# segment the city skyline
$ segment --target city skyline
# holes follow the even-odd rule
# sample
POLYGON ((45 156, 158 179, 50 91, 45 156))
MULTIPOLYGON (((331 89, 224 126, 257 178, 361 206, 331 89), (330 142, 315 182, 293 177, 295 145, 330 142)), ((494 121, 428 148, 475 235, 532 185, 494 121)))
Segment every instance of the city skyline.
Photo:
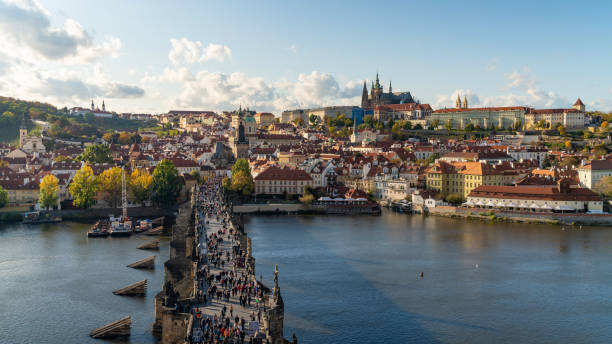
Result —
POLYGON ((471 106, 497 106, 524 105, 543 108, 568 107, 580 96, 589 110, 612 111, 612 73, 606 66, 611 54, 609 42, 612 32, 605 20, 611 5, 602 1, 587 4, 518 2, 506 4, 440 2, 436 4, 385 2, 381 4, 343 2, 325 3, 275 2, 261 4, 241 3, 182 3, 179 9, 167 2, 145 7, 143 2, 87 3, 72 1, 0 1, 0 95, 25 99, 46 101, 60 107, 88 106, 93 98, 98 106, 104 98, 108 110, 120 112, 165 112, 172 108, 215 110, 231 110, 241 105, 277 114, 287 109, 333 105, 359 105, 364 78, 369 85, 378 72, 385 91, 392 80, 394 91, 410 91, 415 98, 436 108, 453 107, 457 94, 467 97, 471 106))

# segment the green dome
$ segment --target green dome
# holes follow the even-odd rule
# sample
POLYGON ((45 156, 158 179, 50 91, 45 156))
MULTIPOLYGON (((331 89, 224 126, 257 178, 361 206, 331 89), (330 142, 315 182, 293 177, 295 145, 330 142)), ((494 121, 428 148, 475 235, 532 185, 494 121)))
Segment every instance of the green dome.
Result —
POLYGON ((248 115, 250 116, 245 116, 244 119, 245 122, 249 122, 253 123, 256 122, 256 121, 253 116, 252 116, 248 115))

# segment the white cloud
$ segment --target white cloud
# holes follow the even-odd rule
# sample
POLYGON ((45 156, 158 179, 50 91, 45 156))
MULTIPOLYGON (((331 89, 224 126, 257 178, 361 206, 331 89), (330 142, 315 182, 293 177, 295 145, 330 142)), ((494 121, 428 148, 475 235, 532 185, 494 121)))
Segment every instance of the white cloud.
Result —
POLYGON ((227 58, 231 58, 231 51, 229 47, 217 44, 211 43, 207 47, 202 47, 202 43, 199 41, 191 41, 185 38, 176 39, 172 38, 170 42, 172 46, 168 56, 173 65, 178 65, 184 62, 189 63, 203 62, 211 60, 223 61, 227 58))
POLYGON ((292 52, 292 53, 297 54, 297 49, 296 45, 292 45, 294 44, 290 45, 287 49, 292 52))
POLYGON ((546 91, 539 88, 536 81, 532 76, 530 68, 526 67, 521 70, 504 74, 504 78, 509 82, 501 90, 502 94, 496 95, 479 95, 469 89, 462 89, 456 90, 450 94, 441 94, 436 97, 436 101, 433 103, 434 108, 454 107, 458 93, 463 101, 464 94, 468 96, 468 102, 470 107, 522 106, 527 106, 540 108, 571 107, 571 102, 552 91, 546 91))
POLYGON ((262 111, 270 111, 278 113, 291 108, 306 107, 314 107, 330 105, 358 105, 361 89, 361 82, 355 81, 348 82, 344 87, 340 87, 337 81, 331 74, 315 71, 309 74, 299 74, 296 81, 282 79, 270 84, 260 77, 253 77, 237 72, 229 74, 202 70, 194 74, 185 67, 179 68, 167 68, 158 76, 145 75, 142 82, 153 86, 168 83, 179 84, 182 88, 178 95, 171 97, 168 107, 197 108, 204 108, 217 111, 234 109, 241 105, 262 111))
POLYGON ((25 1, 0 1, 0 50, 9 56, 23 61, 36 62, 41 59, 52 61, 62 61, 68 63, 75 63, 85 61, 91 61, 96 58, 109 56, 113 57, 117 56, 122 44, 118 38, 108 37, 100 44, 96 44, 89 33, 77 22, 71 19, 66 19, 61 27, 55 27, 51 26, 50 14, 37 2, 24 0, 25 1))

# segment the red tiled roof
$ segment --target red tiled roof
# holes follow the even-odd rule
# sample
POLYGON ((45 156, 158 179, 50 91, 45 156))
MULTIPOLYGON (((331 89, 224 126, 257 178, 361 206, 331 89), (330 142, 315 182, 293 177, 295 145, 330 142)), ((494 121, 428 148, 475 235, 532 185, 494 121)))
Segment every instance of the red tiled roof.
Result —
POLYGON ((584 104, 579 97, 573 105, 574 106, 584 106, 584 104))
POLYGON ((483 186, 478 187, 470 192, 469 197, 502 198, 537 200, 577 201, 597 201, 602 199, 599 195, 587 188, 572 188, 569 192, 565 193, 560 192, 558 186, 543 186, 539 187, 535 186, 483 186))
POLYGON ((288 167, 283 168, 279 168, 275 166, 271 166, 257 175, 254 180, 293 180, 299 181, 300 180, 309 181, 313 181, 309 174, 302 170, 298 169, 292 169, 288 167))
POLYGON ((612 161, 610 160, 594 160, 587 163, 583 166, 578 168, 580 169, 591 170, 612 170, 612 161))

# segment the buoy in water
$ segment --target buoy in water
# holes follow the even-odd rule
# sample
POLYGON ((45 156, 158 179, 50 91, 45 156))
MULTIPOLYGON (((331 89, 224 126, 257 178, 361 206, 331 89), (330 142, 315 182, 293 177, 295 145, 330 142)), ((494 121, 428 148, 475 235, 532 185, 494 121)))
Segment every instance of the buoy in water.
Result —
POLYGON ((420 272, 420 277, 423 278, 424 276, 424 272, 420 272))
POLYGON ((475 268, 479 268, 479 264, 475 264, 475 268))

